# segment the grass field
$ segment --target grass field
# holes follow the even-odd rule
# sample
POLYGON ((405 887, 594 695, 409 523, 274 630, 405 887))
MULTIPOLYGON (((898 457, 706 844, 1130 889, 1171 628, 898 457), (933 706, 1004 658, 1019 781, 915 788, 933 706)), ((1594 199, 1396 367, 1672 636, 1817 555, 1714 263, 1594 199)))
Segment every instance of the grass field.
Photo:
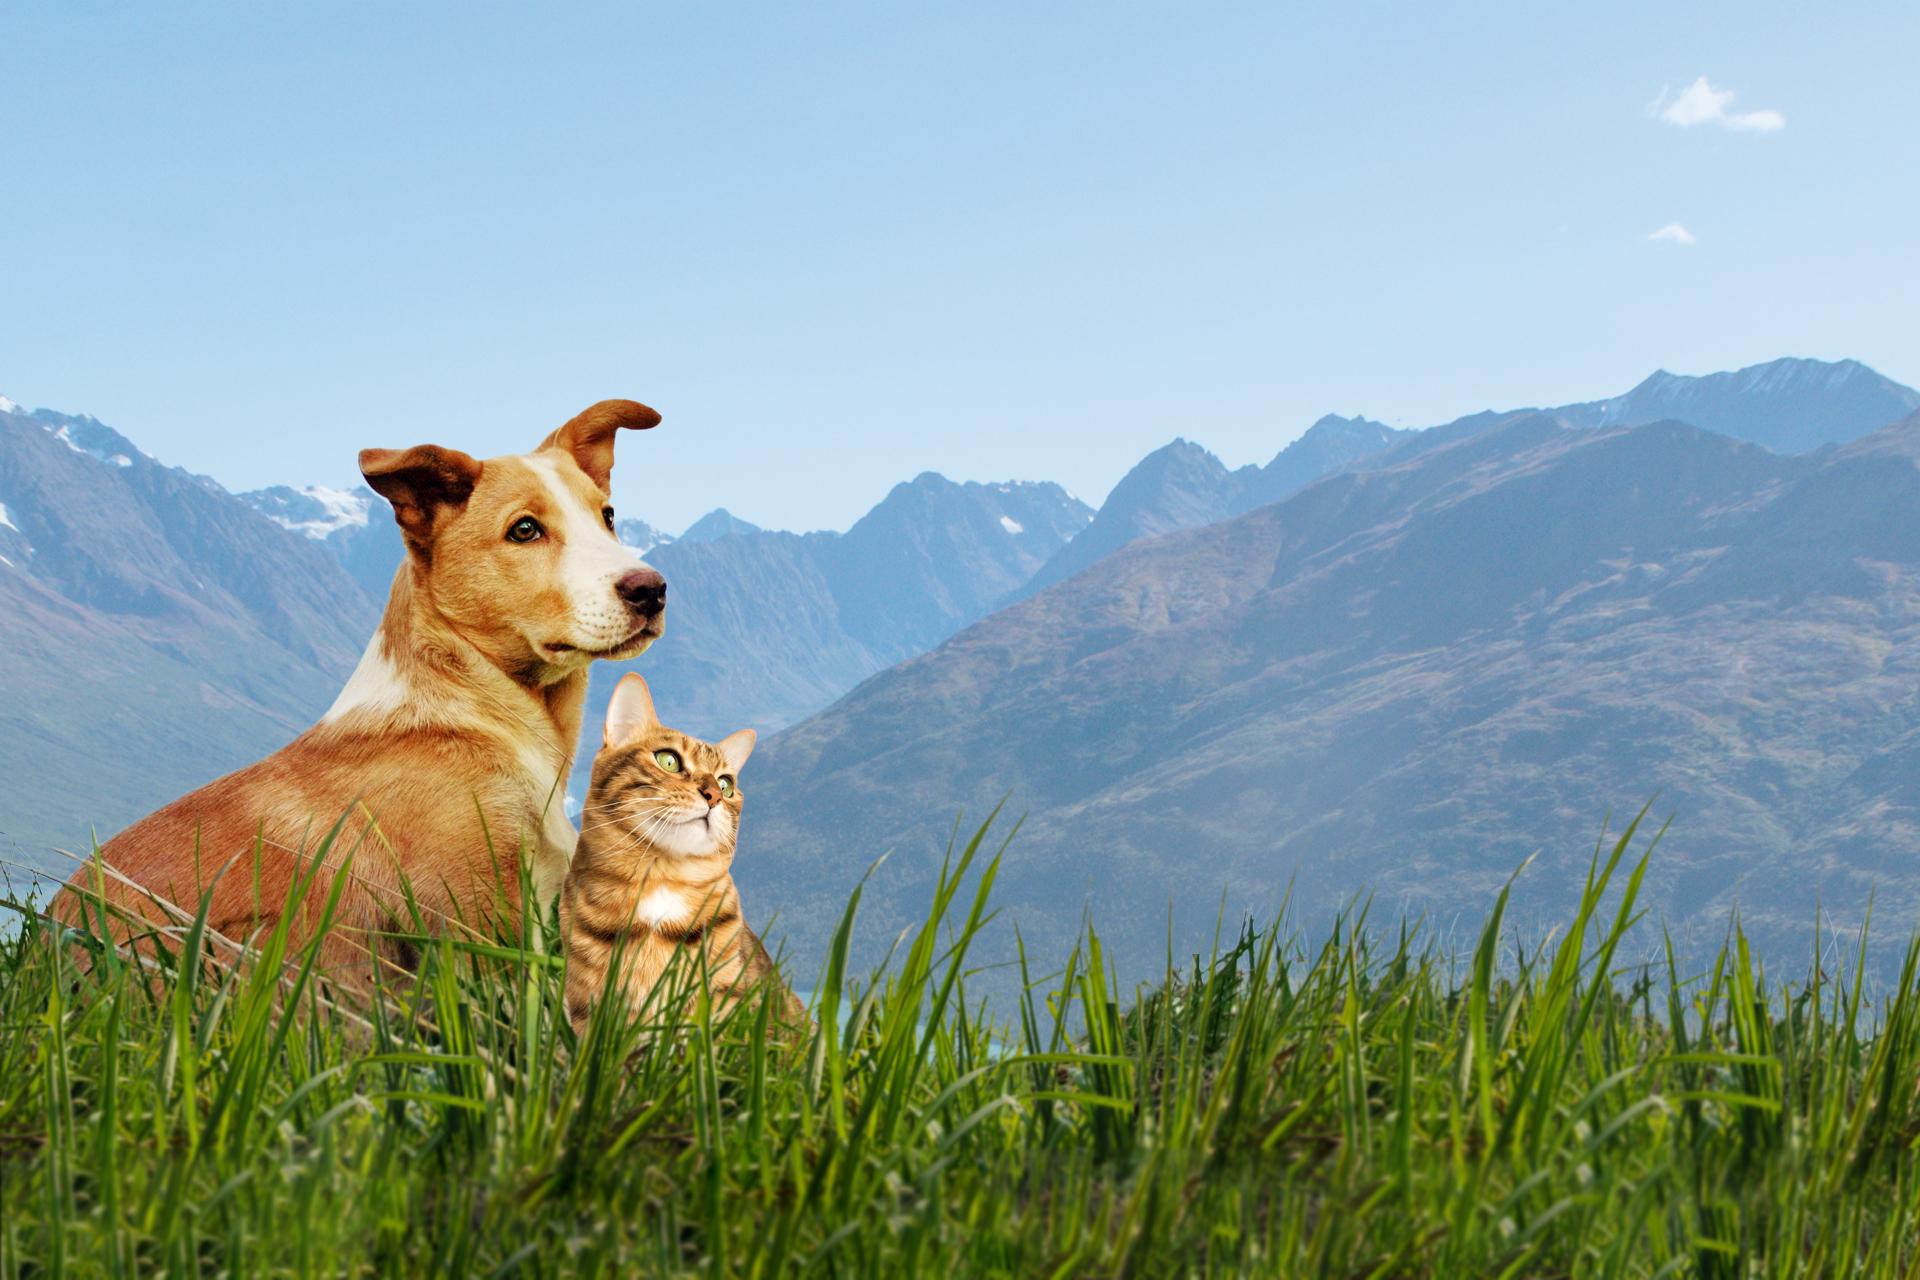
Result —
POLYGON ((419 982, 348 1010, 326 1003, 302 953, 271 936, 248 965, 210 977, 195 928, 181 930, 179 977, 143 972, 106 954, 85 971, 32 920, 0 944, 0 1275, 249 1275, 1652 1276, 1908 1276, 1920 1269, 1915 1142, 1920 1136, 1920 1024, 1912 951, 1898 989, 1870 1004, 1846 975, 1813 970, 1784 985, 1762 975, 1737 930, 1704 973, 1617 965, 1651 842, 1631 828, 1568 893, 1568 926, 1546 945, 1519 950, 1502 934, 1503 893, 1470 957, 1441 957, 1413 930, 1352 920, 1309 949, 1278 925, 1248 929, 1139 993, 1116 990, 1092 931, 1071 956, 1026 957, 1024 1000, 999 1023, 968 998, 969 948, 989 909, 997 858, 979 840, 955 852, 926 918, 878 979, 844 972, 856 894, 816 983, 816 1031, 803 1043, 781 1043, 758 1004, 715 1025, 709 1013, 598 1019, 578 1041, 564 1019, 558 966, 531 947, 426 941, 419 982))

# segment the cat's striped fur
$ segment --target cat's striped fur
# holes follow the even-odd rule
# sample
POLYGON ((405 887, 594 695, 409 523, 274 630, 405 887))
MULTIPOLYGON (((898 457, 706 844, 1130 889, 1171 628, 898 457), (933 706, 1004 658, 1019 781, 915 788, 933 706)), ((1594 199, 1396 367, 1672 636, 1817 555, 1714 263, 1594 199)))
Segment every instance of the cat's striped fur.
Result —
POLYGON ((669 970, 692 991, 704 977, 719 1011, 773 984, 785 1020, 804 1023, 807 1013, 782 982, 760 940, 746 926, 730 872, 743 804, 736 777, 755 743, 752 730, 743 730, 713 745, 660 725, 643 678, 630 673, 619 683, 610 706, 603 747, 595 760, 577 848, 562 893, 562 932, 566 943, 568 1012, 577 1027, 584 1026, 594 1003, 607 993, 620 991, 635 1012, 669 970))

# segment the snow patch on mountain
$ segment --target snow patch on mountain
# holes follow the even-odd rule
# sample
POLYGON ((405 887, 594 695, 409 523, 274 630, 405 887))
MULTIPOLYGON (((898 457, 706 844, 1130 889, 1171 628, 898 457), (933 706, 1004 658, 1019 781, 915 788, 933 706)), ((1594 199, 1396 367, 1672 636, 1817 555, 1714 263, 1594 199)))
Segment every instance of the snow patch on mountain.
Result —
POLYGON ((301 487, 277 486, 238 495, 242 500, 281 527, 316 541, 324 541, 341 530, 367 527, 374 497, 367 491, 344 490, 321 484, 311 484, 301 487))
POLYGON ((21 405, 4 395, 0 395, 0 413, 15 414, 24 412, 21 405))
MULTIPOLYGON (((88 416, 69 417, 42 409, 31 415, 34 421, 73 452, 119 467, 130 467, 135 457, 146 456, 119 433, 88 416)), ((16 405, 12 412, 21 412, 16 405)))
POLYGON ((8 509, 4 503, 0 503, 0 526, 7 528, 12 529, 16 532, 21 532, 18 527, 11 519, 8 509))
POLYGON ((645 521, 632 518, 623 518, 616 522, 616 536, 622 544, 643 555, 674 542, 674 537, 660 531, 645 521))
POLYGON ((299 529, 311 537, 321 537, 343 527, 363 527, 368 523, 370 503, 365 495, 321 485, 308 485, 300 491, 320 505, 325 514, 315 519, 302 522, 299 529), (317 525, 321 532, 313 531, 317 525))
POLYGON ((1002 514, 999 518, 999 523, 1006 532, 1013 535, 1024 533, 1024 526, 1010 517, 1002 514))

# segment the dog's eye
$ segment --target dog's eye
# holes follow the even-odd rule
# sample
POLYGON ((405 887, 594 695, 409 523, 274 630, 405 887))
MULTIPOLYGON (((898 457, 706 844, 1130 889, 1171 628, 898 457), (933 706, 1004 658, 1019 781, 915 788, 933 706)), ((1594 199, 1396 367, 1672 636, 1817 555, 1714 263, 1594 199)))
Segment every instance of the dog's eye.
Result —
POLYGON ((735 787, 733 779, 727 775, 720 775, 718 779, 719 788, 723 796, 730 797, 734 795, 735 787))
POLYGON ((615 511, 611 506, 607 506, 602 510, 603 521, 610 532, 615 531, 615 511))
POLYGON ((672 750, 663 749, 654 752, 654 759, 659 766, 667 772, 676 774, 681 772, 683 767, 680 756, 672 750))
POLYGON ((507 530, 506 537, 509 541, 524 544, 537 540, 544 535, 544 530, 538 521, 530 517, 522 517, 507 530))

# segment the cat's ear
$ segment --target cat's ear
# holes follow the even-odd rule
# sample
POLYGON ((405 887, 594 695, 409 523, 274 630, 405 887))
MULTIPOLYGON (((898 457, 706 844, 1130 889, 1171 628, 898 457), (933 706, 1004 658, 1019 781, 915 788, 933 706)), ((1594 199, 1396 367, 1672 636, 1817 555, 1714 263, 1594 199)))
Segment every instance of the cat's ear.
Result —
POLYGON ((617 684, 610 701, 602 744, 611 747, 629 741, 659 723, 650 691, 644 679, 639 674, 628 672, 617 684))
POLYGON ((757 733, 751 729, 743 729, 728 736, 716 744, 730 769, 737 773, 741 769, 753 750, 757 739, 757 733))

